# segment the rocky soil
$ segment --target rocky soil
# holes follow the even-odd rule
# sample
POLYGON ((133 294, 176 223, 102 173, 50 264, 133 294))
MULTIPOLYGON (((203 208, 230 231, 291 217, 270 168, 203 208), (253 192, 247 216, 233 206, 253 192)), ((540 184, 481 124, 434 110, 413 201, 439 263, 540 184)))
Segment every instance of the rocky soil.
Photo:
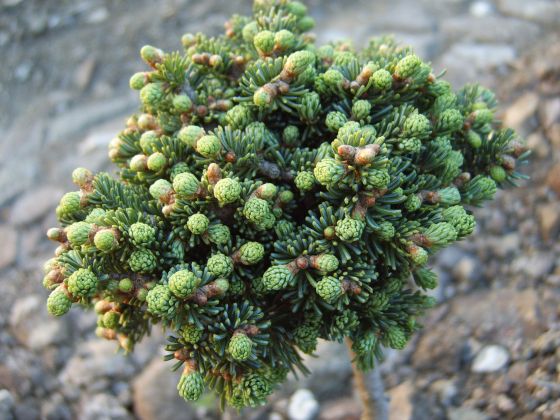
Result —
MULTIPOLYGON (((489 207, 476 210, 479 221, 477 233, 458 246, 444 250, 433 262, 442 279, 434 295, 441 304, 424 319, 425 328, 403 352, 389 352, 380 370, 384 381, 391 419, 560 419, 560 111, 560 5, 557 0, 390 0, 314 1, 307 2, 318 23, 319 41, 349 37, 362 44, 368 34, 391 33, 433 61, 436 70, 447 69, 447 78, 457 84, 479 79, 498 91, 504 123, 519 130, 535 153, 525 172, 532 177, 515 190, 501 192, 489 207)), ((155 332, 130 358, 114 353, 114 344, 94 338, 95 315, 74 310, 61 320, 46 315, 41 266, 54 249, 43 233, 56 223, 53 210, 64 190, 71 190, 70 173, 79 164, 96 171, 108 168, 106 145, 123 124, 124 118, 136 108, 136 98, 127 90, 130 73, 143 69, 137 51, 146 42, 168 49, 179 48, 179 36, 186 31, 216 31, 231 12, 249 12, 250 1, 222 2, 216 0, 110 1, 0 0, 0 51, 4 65, 0 80, 0 257, 0 419, 211 419, 219 417, 212 399, 188 406, 175 395, 176 376, 161 359, 162 333, 155 332)), ((309 358, 312 376, 291 380, 263 409, 242 413, 225 413, 222 418, 358 420, 361 408, 352 393, 350 368, 343 345, 321 343, 318 358, 309 358)))

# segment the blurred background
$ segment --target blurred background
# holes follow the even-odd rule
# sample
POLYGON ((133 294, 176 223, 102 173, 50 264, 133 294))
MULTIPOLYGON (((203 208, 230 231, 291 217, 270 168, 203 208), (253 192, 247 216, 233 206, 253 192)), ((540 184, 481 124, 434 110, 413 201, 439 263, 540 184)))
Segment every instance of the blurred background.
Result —
MULTIPOLYGON (((520 132, 534 152, 531 165, 524 170, 532 178, 514 190, 501 192, 489 207, 474 211, 479 221, 477 232, 458 246, 444 250, 433 262, 440 275, 440 286, 433 292, 440 304, 424 320, 425 327, 403 352, 389 352, 380 369, 392 419, 444 419, 459 420, 560 418, 560 110, 560 0, 327 0, 306 2, 315 21, 318 42, 351 37, 359 47, 370 35, 392 33, 397 39, 414 47, 419 55, 432 61, 436 72, 447 69, 447 79, 457 85, 476 80, 495 89, 501 102, 501 118, 520 132)), ((250 1, 186 0, 0 0, 0 258, 0 419, 210 419, 219 417, 212 399, 190 406, 176 396, 177 375, 160 359, 163 334, 157 331, 128 358, 114 353, 115 344, 94 338, 95 315, 74 310, 61 320, 46 315, 41 266, 55 249, 43 233, 56 223, 53 210, 64 191, 73 189, 69 174, 78 165, 98 171, 108 168, 107 143, 123 127, 126 116, 136 110, 139 101, 127 86, 131 73, 145 69, 137 52, 146 43, 168 50, 179 49, 183 32, 219 33, 230 13, 250 13, 250 1)), ((238 414, 226 413, 226 418, 313 420, 359 419, 360 407, 351 387, 351 370, 344 345, 321 343, 317 357, 308 360, 313 375, 299 380, 291 379, 266 407, 238 414)))

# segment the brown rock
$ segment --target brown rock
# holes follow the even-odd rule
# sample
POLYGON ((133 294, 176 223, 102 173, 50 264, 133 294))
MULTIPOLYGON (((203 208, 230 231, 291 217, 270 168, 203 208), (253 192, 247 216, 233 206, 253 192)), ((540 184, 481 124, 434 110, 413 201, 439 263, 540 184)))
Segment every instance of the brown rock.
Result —
POLYGON ((512 364, 507 373, 508 380, 513 382, 517 384, 521 384, 527 379, 528 370, 526 362, 519 361, 512 364))
POLYGON ((77 87, 81 90, 86 89, 90 83, 96 66, 96 62, 95 59, 90 57, 79 64, 75 71, 74 76, 74 82, 77 87))
POLYGON ((3 245, 0 249, 0 270, 7 267, 15 262, 16 257, 17 253, 17 232, 11 227, 7 225, 0 225, 0 238, 2 238, 3 245))
POLYGON ((528 119, 535 114, 539 103, 539 96, 533 92, 527 92, 520 97, 509 107, 504 116, 503 121, 505 126, 509 126, 519 130, 520 130, 528 119))
POLYGON ((547 136, 550 141, 551 144, 556 148, 560 147, 560 121, 559 123, 555 123, 550 126, 546 131, 547 136))
POLYGON ((327 402, 321 406, 321 410, 318 419, 321 420, 356 420, 360 419, 361 411, 361 407, 359 402, 352 398, 345 398, 327 402))
POLYGON ((496 403, 498 409, 502 412, 509 412, 515 409, 515 404, 509 397, 504 394, 501 394, 497 396, 496 403))
POLYGON ((546 183, 557 195, 559 198, 560 196, 560 163, 558 163, 550 170, 547 176, 546 183))
POLYGON ((34 264, 33 257, 41 242, 46 240, 45 230, 36 228, 24 230, 21 234, 20 248, 20 266, 26 267, 31 265, 29 264, 34 264))
POLYGON ((42 350, 49 346, 62 343, 69 338, 69 325, 66 319, 60 320, 48 314, 43 296, 32 294, 34 295, 27 295, 15 301, 10 316, 10 325, 13 335, 23 344, 30 349, 35 350, 42 350))
POLYGON ((533 346, 534 350, 541 354, 549 354, 554 353, 556 349, 560 346, 560 331, 550 330, 541 335, 534 341, 533 346))
POLYGON ((538 207, 537 212, 541 234, 544 241, 548 241, 550 239, 556 238, 560 227, 560 202, 553 202, 551 203, 544 204, 538 207))
POLYGON ((414 404, 413 406, 414 387, 411 381, 408 380, 393 388, 388 391, 390 398, 390 406, 389 413, 390 411, 389 420, 407 420, 413 418, 414 404))
POLYGON ((480 400, 484 399, 487 395, 487 391, 483 388, 481 387, 477 387, 472 391, 471 396, 471 398, 475 400, 480 400))
POLYGON ((550 127, 554 122, 560 122, 560 98, 553 98, 542 103, 539 109, 539 114, 542 125, 546 128, 550 127))
POLYGON ((500 393, 507 393, 511 389, 512 381, 504 375, 500 375, 492 384, 491 387, 492 391, 499 394, 500 393))
POLYGON ((0 389, 6 389, 13 392, 17 392, 22 381, 16 374, 13 369, 5 365, 0 365, 0 389))
POLYGON ((135 378, 132 385, 133 391, 133 402, 135 415, 142 420, 168 420, 177 419, 180 412, 180 418, 195 418, 194 408, 183 400, 177 393, 176 387, 180 374, 170 370, 170 364, 156 356, 148 365, 140 375, 135 378))
POLYGON ((539 326, 542 320, 541 317, 542 315, 540 309, 540 299, 536 291, 529 289, 516 293, 516 296, 511 297, 513 303, 518 314, 519 320, 526 328, 530 330, 526 336, 529 337, 540 330, 533 328, 539 326))
POLYGON ((44 215, 56 206, 63 194, 61 189, 51 186, 44 186, 32 189, 22 195, 16 202, 12 208, 9 219, 11 223, 18 226, 27 224, 35 221, 44 215))
MULTIPOLYGON (((127 357, 121 353, 116 352, 116 343, 108 340, 101 340, 98 338, 94 338, 80 344, 80 348, 78 352, 74 353, 65 366, 59 376, 61 383, 63 383, 67 390, 74 390, 93 386, 110 378, 114 378, 122 380, 128 380, 136 373, 136 369, 130 357, 127 357)), ((56 319, 59 323, 61 319, 56 319)))
POLYGON ((539 132, 534 132, 527 137, 527 147, 539 158, 543 159, 548 157, 550 152, 550 148, 544 136, 539 132))
POLYGON ((475 331, 480 331, 478 339, 484 343, 492 343, 504 345, 511 342, 517 337, 536 338, 542 330, 539 328, 541 324, 540 303, 539 297, 536 291, 531 289, 520 291, 512 289, 500 289, 490 291, 486 290, 455 298, 450 304, 449 313, 441 320, 433 323, 425 319, 423 332, 411 358, 413 366, 417 369, 427 369, 444 373, 455 374, 465 359, 465 344, 475 331))
MULTIPOLYGON (((434 369, 440 372, 451 374, 455 372, 461 360, 463 350, 463 344, 471 334, 470 328, 465 325, 450 325, 449 321, 444 321, 433 324, 426 322, 424 332, 418 341, 418 345, 412 356, 412 362, 414 367, 418 369, 434 369)), ((448 314, 446 320, 452 317, 448 314)))

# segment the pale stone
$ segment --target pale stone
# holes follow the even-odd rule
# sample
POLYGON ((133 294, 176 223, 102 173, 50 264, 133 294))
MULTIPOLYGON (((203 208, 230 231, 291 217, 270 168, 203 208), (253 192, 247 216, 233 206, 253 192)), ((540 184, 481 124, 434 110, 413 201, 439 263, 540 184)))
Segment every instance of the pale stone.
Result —
POLYGON ((315 418, 319 411, 319 404, 310 390, 306 389, 299 389, 294 393, 290 399, 288 407, 288 416, 290 420, 311 420, 315 418))
POLYGON ((474 360, 471 368, 473 372, 480 373, 494 372, 499 370, 506 366, 509 360, 509 355, 507 351, 504 347, 497 345, 490 345, 483 348, 477 355, 474 360))

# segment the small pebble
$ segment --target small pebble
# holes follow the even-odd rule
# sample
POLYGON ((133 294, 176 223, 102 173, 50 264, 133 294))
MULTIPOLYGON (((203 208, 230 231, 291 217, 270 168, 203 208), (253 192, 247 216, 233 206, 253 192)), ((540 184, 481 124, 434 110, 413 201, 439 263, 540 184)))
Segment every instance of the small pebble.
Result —
POLYGON ((474 360, 471 368, 473 372, 480 373, 494 372, 503 368, 509 362, 509 356, 508 352, 504 347, 497 345, 490 345, 483 348, 477 355, 474 360))

